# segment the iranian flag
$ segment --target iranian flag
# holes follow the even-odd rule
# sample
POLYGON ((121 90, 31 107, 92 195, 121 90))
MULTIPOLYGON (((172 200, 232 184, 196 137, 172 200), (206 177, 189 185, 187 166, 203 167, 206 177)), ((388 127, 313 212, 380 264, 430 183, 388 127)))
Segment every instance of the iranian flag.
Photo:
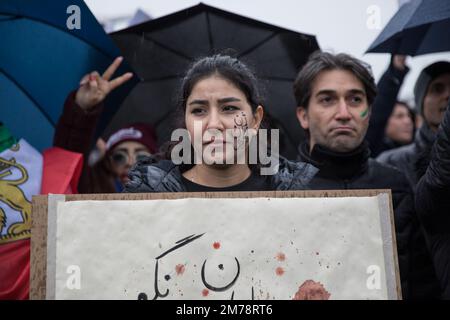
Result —
POLYGON ((30 253, 31 220, 32 216, 32 195, 53 193, 60 194, 76 193, 78 181, 82 167, 82 155, 59 148, 49 148, 41 154, 31 146, 22 138, 18 143, 0 153, 0 299, 27 299, 29 295, 30 253))

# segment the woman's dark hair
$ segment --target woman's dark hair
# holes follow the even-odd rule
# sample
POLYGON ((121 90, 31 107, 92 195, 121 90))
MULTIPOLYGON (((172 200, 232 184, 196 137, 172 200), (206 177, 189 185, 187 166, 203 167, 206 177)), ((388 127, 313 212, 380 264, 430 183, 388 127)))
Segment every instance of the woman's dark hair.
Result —
POLYGON ((216 75, 229 81, 244 93, 253 111, 254 112, 258 106, 262 104, 262 97, 257 78, 252 70, 245 64, 236 58, 226 55, 216 54, 216 55, 205 57, 198 60, 192 64, 182 81, 180 90, 179 92, 178 107, 182 109, 184 115, 187 100, 195 84, 204 79, 211 76, 216 75))
POLYGON ((377 93, 377 88, 371 70, 370 65, 347 54, 341 53, 336 55, 332 53, 317 51, 311 55, 306 63, 298 74, 294 84, 294 94, 296 99, 297 107, 301 106, 308 109, 309 102, 312 92, 312 84, 320 72, 334 70, 345 70, 350 72, 356 76, 363 84, 365 89, 369 107, 371 106, 377 93))

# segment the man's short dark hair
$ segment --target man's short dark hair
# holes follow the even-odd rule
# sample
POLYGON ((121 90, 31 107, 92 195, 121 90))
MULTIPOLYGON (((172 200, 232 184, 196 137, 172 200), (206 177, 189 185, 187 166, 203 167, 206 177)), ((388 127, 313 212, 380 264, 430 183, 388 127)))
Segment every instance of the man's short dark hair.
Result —
POLYGON ((294 93, 296 100, 297 106, 308 107, 310 98, 312 93, 312 84, 319 73, 323 71, 340 70, 345 70, 350 72, 353 74, 363 83, 365 90, 369 106, 371 106, 377 93, 377 88, 371 70, 370 66, 366 63, 349 55, 344 53, 334 54, 326 52, 317 51, 309 57, 307 62, 302 68, 298 74, 294 83, 294 93))

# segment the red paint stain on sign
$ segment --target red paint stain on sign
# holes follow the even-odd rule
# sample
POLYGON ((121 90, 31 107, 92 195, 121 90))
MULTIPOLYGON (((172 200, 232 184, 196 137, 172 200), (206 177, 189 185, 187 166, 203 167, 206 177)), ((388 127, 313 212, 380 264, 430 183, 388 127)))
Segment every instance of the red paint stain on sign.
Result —
POLYGON ((177 266, 176 264, 175 270, 177 275, 181 275, 183 274, 185 270, 185 266, 182 264, 178 264, 177 266))
POLYGON ((286 257, 284 253, 281 252, 277 254, 276 259, 281 262, 284 261, 285 261, 286 257))
POLYGON ((312 280, 307 280, 300 286, 293 299, 294 300, 329 300, 329 299, 331 295, 320 282, 316 282, 312 280))
POLYGON ((278 276, 282 276, 285 272, 283 268, 281 267, 277 267, 275 271, 278 276))
POLYGON ((215 249, 219 249, 221 245, 220 244, 219 242, 214 242, 213 245, 214 250, 215 249))
POLYGON ((202 292, 202 296, 205 297, 209 295, 209 290, 207 289, 203 289, 202 292))

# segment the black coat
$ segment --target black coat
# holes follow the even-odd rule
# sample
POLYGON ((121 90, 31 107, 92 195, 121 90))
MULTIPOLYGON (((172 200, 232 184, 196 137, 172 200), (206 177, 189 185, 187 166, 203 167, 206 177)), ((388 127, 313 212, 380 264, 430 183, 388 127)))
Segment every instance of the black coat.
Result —
POLYGON ((438 132, 435 144, 432 149, 430 164, 425 174, 419 182, 416 191, 416 206, 419 217, 424 227, 427 243, 428 243, 438 277, 443 291, 443 297, 450 300, 450 102, 438 132))
POLYGON ((433 144, 436 136, 425 122, 420 129, 416 133, 414 143, 398 148, 383 152, 376 158, 379 162, 393 166, 404 173, 410 184, 412 189, 414 190, 418 181, 425 172, 429 162, 431 150, 433 144))
POLYGON ((439 286, 425 242, 414 207, 413 194, 408 182, 403 174, 394 168, 379 163, 369 158, 370 154, 367 143, 363 143, 360 147, 350 153, 336 153, 316 144, 310 154, 308 143, 303 143, 299 149, 300 160, 315 165, 319 170, 310 183, 311 188, 320 190, 341 189, 391 189, 395 219, 396 237, 403 297, 405 299, 439 298, 440 294, 439 286))
MULTIPOLYGON (((187 192, 186 188, 181 179, 183 168, 175 164, 169 160, 162 160, 158 161, 151 157, 146 160, 139 162, 130 170, 129 175, 130 180, 125 187, 125 192, 187 192)), ((272 190, 303 190, 308 189, 309 182, 318 170, 311 165, 306 163, 290 161, 280 157, 278 172, 272 176, 267 176, 272 190)))
POLYGON ((373 103, 369 125, 365 138, 368 141, 372 156, 375 157, 382 152, 397 147, 395 143, 391 142, 385 135, 385 129, 397 101, 397 97, 403 82, 404 78, 409 71, 407 66, 403 71, 399 70, 394 67, 391 60, 389 67, 381 77, 377 85, 378 93, 373 103))

